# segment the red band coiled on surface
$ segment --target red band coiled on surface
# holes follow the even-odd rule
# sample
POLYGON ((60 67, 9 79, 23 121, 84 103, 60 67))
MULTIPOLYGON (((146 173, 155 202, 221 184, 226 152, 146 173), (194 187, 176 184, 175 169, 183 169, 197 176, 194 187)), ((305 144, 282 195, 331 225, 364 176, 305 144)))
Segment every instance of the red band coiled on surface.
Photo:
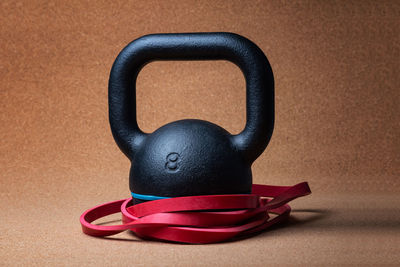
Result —
POLYGON ((293 186, 274 186, 253 184, 252 194, 234 195, 213 195, 180 197, 150 201, 131 206, 131 198, 111 202, 100 205, 86 211, 80 216, 83 233, 93 236, 110 236, 126 230, 130 230, 140 237, 187 243, 212 243, 224 241, 234 237, 244 236, 261 231, 288 218, 290 213, 290 206, 285 204, 294 199, 312 193, 306 181, 293 186), (100 218, 118 212, 122 212, 122 225, 95 225, 90 223, 100 218), (268 213, 274 213, 278 215, 271 219, 268 213))

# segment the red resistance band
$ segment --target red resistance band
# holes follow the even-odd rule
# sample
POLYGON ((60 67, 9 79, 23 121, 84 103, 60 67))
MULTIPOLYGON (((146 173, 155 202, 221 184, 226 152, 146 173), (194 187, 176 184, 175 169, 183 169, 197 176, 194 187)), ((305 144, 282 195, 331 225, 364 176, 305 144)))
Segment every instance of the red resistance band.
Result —
POLYGON ((259 232, 273 225, 288 219, 291 209, 286 203, 296 198, 312 193, 306 181, 293 186, 276 186, 253 184, 252 189, 252 194, 214 195, 179 197, 150 201, 135 205, 131 205, 131 198, 106 203, 85 211, 80 218, 83 232, 88 235, 100 237, 114 235, 126 230, 131 230, 138 236, 142 238, 163 240, 186 243, 195 243, 199 244, 220 242, 236 237, 241 237, 259 232), (123 224, 106 226, 90 224, 95 220, 121 211, 123 224), (270 213, 278 215, 273 218, 270 217, 270 213))

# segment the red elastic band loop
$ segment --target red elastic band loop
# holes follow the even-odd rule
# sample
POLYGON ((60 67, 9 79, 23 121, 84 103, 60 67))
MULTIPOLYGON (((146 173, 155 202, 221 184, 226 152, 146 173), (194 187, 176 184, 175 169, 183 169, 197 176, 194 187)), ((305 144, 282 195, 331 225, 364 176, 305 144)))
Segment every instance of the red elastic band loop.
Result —
POLYGON ((131 198, 106 203, 85 211, 80 217, 83 233, 93 236, 107 236, 116 234, 126 230, 130 230, 140 237, 187 243, 211 243, 224 241, 234 237, 246 235, 264 230, 270 226, 288 218, 290 213, 290 206, 285 204, 294 199, 311 193, 309 185, 305 182, 292 186, 279 186, 253 185, 252 194, 246 195, 216 195, 180 197, 151 201, 131 206, 131 198), (90 224, 94 221, 102 217, 118 212, 122 213, 123 224, 107 226, 90 224), (269 212, 279 214, 275 218, 270 219, 269 212), (264 197, 274 197, 268 200, 264 197))

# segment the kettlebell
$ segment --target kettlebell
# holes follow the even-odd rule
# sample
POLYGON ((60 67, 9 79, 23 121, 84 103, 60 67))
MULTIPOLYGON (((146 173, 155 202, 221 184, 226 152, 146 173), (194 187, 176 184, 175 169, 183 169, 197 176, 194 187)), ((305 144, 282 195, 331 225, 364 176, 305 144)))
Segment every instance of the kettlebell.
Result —
POLYGON ((274 124, 274 82, 272 70, 268 60, 260 48, 248 39, 237 34, 221 32, 214 33, 151 34, 138 38, 127 45, 116 58, 111 70, 109 82, 109 117, 112 134, 118 146, 131 162, 129 185, 133 198, 133 205, 146 201, 173 197, 203 195, 236 194, 251 194, 252 178, 251 165, 265 149, 272 135, 274 124), (244 74, 246 82, 246 126, 238 135, 232 135, 225 129, 208 121, 193 119, 175 121, 161 127, 152 133, 144 133, 138 126, 136 116, 136 80, 141 69, 148 63, 155 60, 228 60, 237 65, 244 74))

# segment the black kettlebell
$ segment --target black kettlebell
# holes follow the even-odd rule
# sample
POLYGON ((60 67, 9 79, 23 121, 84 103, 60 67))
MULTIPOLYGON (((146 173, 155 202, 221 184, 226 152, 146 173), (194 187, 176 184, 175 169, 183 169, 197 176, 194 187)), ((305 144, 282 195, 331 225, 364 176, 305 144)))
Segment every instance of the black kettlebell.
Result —
POLYGON ((183 33, 181 34, 159 34, 147 35, 133 41, 120 52, 112 67, 109 83, 109 118, 113 136, 120 149, 131 160, 130 187, 135 204, 150 200, 180 196, 226 194, 251 194, 252 178, 251 165, 265 149, 272 135, 274 123, 274 83, 272 70, 266 57, 259 47, 245 37, 231 33, 183 33), (232 135, 222 127, 206 121, 191 119, 176 121, 163 126, 150 134, 144 133, 139 129, 136 118, 136 105, 135 86, 138 73, 145 65, 154 60, 228 60, 239 66, 245 76, 247 91, 247 120, 244 130, 236 135, 232 135))

